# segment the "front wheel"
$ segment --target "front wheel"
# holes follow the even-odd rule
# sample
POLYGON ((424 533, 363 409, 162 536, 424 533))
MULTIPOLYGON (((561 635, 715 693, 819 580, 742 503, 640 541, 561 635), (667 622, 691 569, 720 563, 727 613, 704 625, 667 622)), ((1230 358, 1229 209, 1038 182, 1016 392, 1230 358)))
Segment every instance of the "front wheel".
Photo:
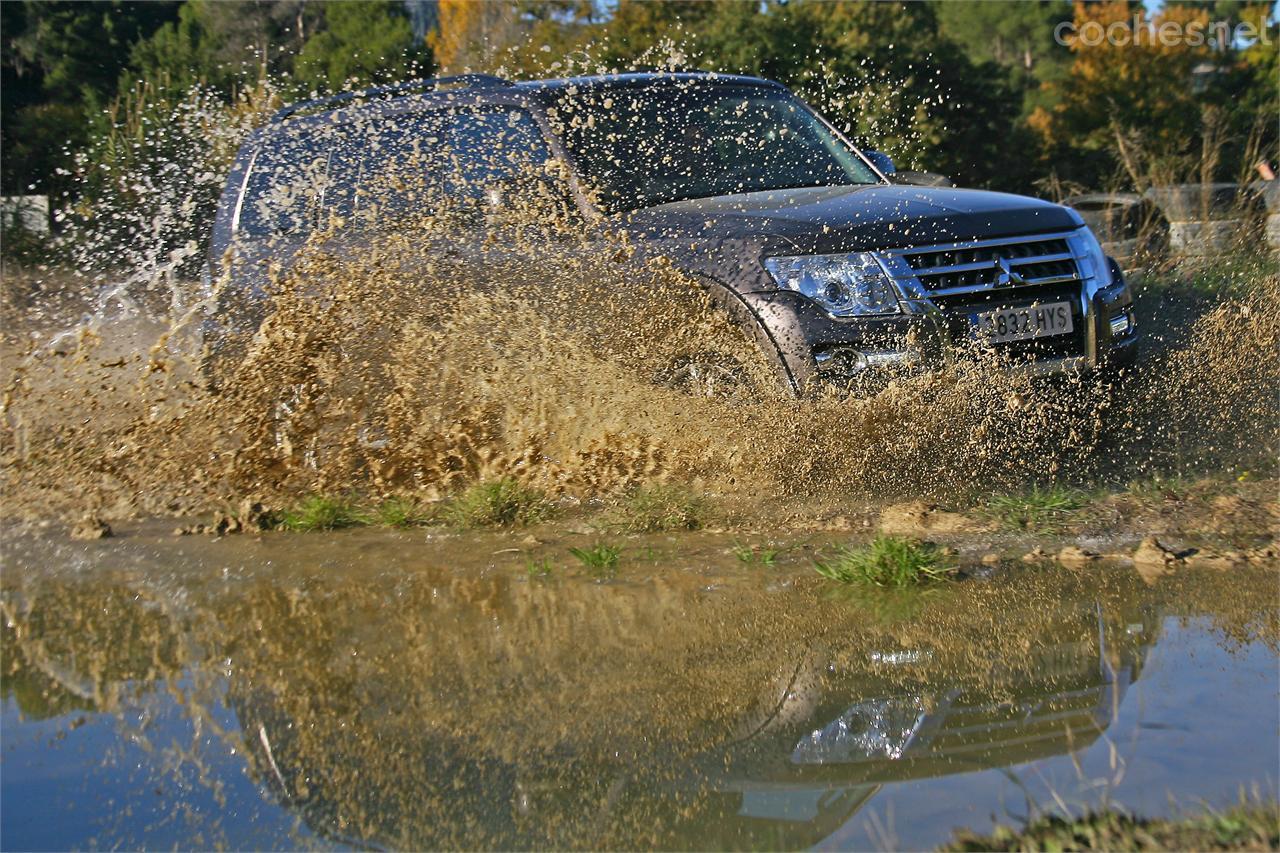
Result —
POLYGON ((742 401, 759 398, 759 389, 749 370, 734 356, 716 352, 704 352, 677 358, 655 377, 657 384, 679 391, 693 397, 742 401))

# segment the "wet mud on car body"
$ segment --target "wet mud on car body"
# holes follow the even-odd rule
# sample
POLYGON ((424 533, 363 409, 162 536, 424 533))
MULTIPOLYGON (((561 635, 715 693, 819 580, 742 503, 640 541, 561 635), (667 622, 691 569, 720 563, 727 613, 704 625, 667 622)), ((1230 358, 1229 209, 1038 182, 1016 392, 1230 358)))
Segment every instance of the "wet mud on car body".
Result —
MULTIPOLYGON (((479 207, 513 193, 560 193, 567 217, 586 223, 588 243, 621 237, 637 249, 635 262, 662 256, 705 287, 763 353, 786 392, 805 394, 831 384, 867 390, 886 377, 937 366, 976 349, 1038 373, 1074 372, 1130 363, 1138 346, 1137 324, 1123 276, 1075 211, 1046 201, 987 191, 895 184, 874 166, 887 158, 859 151, 786 89, 766 80, 715 73, 632 74, 514 83, 477 74, 392 87, 289 107, 244 144, 224 191, 210 251, 210 276, 229 274, 231 284, 205 327, 213 351, 224 345, 230 317, 265 314, 265 262, 284 266, 328 212, 357 225, 365 187, 379 171, 411 161, 441 195, 472 198, 479 207), (301 181, 312 191, 282 190, 282 184, 301 181)), ((427 201, 403 196, 379 214, 421 208, 427 201)), ((480 254, 484 241, 459 239, 455 245, 480 254)))

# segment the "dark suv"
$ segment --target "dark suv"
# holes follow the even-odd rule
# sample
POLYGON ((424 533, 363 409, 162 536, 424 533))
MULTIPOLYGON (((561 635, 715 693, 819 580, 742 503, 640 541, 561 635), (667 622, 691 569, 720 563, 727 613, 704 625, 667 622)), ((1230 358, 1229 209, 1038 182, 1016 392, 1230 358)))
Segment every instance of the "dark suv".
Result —
MULTIPOLYGON (((859 150, 783 86, 763 79, 708 73, 636 73, 514 83, 482 74, 443 78, 347 94, 286 107, 244 143, 228 179, 212 237, 210 273, 234 271, 228 291, 253 303, 262 291, 261 278, 244 272, 266 257, 282 262, 326 216, 358 222, 362 213, 413 210, 428 197, 414 191, 372 207, 368 189, 379 175, 407 165, 439 194, 488 203, 515 192, 553 187, 589 236, 622 235, 649 255, 661 254, 706 287, 764 353, 784 388, 797 394, 829 382, 855 386, 904 370, 926 369, 977 346, 1036 373, 1079 371, 1132 361, 1138 338, 1130 293, 1117 266, 1073 209, 1032 198, 985 191, 895 183, 891 160, 876 152, 859 150)), ((223 308, 206 325, 208 341, 216 350, 227 320, 223 308)))

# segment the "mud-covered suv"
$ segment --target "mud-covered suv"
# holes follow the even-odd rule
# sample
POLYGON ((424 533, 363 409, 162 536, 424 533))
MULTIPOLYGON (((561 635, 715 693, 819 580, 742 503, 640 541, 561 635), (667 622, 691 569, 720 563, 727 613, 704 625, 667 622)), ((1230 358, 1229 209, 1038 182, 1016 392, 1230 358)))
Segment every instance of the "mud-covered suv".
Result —
MULTIPOLYGON (((1042 200, 986 191, 894 183, 893 165, 884 155, 855 148, 841 133, 778 83, 756 78, 706 73, 636 73, 515 83, 482 74, 440 78, 310 101, 285 108, 244 143, 223 192, 212 241, 209 272, 215 276, 239 269, 229 289, 256 299, 263 282, 245 271, 267 256, 280 263, 321 221, 358 220, 374 175, 407 163, 440 194, 491 200, 530 188, 520 175, 556 175, 555 190, 589 233, 622 235, 649 254, 662 254, 708 289, 766 356, 783 387, 797 395, 829 382, 857 385, 896 371, 922 369, 976 348, 1038 373, 1081 371, 1132 361, 1138 338, 1131 297, 1120 270, 1074 210, 1042 200)), ((207 327, 215 349, 224 319, 216 310, 207 327)), ((395 203, 410 210, 426 195, 407 194, 395 203)))

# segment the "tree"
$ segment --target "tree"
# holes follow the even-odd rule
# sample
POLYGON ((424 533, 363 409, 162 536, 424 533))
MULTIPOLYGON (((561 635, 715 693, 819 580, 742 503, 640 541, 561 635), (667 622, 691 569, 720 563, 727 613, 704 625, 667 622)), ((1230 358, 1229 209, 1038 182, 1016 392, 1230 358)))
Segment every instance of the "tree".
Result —
POLYGON ((455 73, 462 71, 494 71, 498 62, 498 58, 509 48, 515 45, 528 28, 524 26, 517 4, 506 0, 439 0, 437 27, 428 34, 427 39, 437 65, 442 72, 455 73))
POLYGON ((1012 85, 1022 94, 1024 117, 1038 106, 1050 106, 1042 83, 1061 80, 1068 72, 1072 56, 1066 46, 1058 43, 1053 36, 1058 23, 1072 20, 1072 4, 1066 0, 1024 0, 1020 2, 995 2, 991 0, 970 0, 970 2, 936 2, 940 33, 961 48, 972 63, 993 62, 1005 70, 1012 85))
POLYGON ((0 144, 4 152, 1 181, 6 192, 61 192, 67 185, 58 175, 69 170, 69 151, 86 143, 88 136, 88 117, 103 107, 112 97, 120 71, 127 61, 130 46, 176 15, 177 3, 126 3, 118 1, 98 3, 60 3, 27 1, 0 3, 2 89, 4 93, 0 124, 0 144))
POLYGON ((1057 164, 1059 174, 1081 184, 1098 186, 1115 173, 1139 190, 1152 183, 1238 178, 1241 158, 1261 114, 1271 129, 1276 125, 1276 76, 1260 81, 1246 56, 1237 56, 1237 46, 1208 39, 1211 17, 1207 4, 1170 4, 1149 20, 1141 4, 1114 0, 1100 3, 1076 2, 1074 20, 1076 34, 1088 27, 1112 28, 1119 39, 1071 39, 1073 58, 1069 76, 1055 86, 1057 106, 1037 111, 1029 120, 1057 164), (1160 39, 1150 38, 1148 24, 1156 28, 1174 23, 1191 38, 1160 39), (1138 33, 1131 27, 1135 18, 1139 23, 1138 33))
POLYGON ((298 82, 316 89, 341 90, 352 84, 402 80, 419 75, 428 58, 416 45, 409 16, 403 4, 384 0, 332 0, 323 5, 322 28, 307 39, 297 57, 294 75, 298 82))
POLYGON ((133 48, 128 79, 121 81, 122 88, 138 80, 166 80, 175 88, 186 88, 198 83, 213 87, 227 96, 236 88, 265 76, 289 75, 292 71, 295 57, 307 39, 323 25, 325 5, 301 0, 281 0, 272 4, 255 0, 189 0, 181 6, 177 20, 165 25, 133 48))

